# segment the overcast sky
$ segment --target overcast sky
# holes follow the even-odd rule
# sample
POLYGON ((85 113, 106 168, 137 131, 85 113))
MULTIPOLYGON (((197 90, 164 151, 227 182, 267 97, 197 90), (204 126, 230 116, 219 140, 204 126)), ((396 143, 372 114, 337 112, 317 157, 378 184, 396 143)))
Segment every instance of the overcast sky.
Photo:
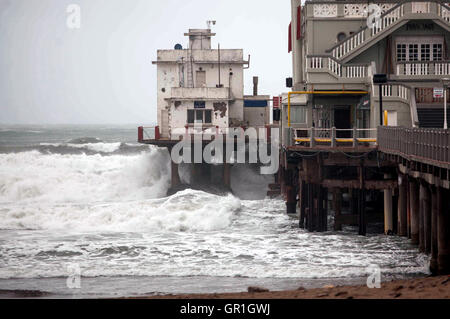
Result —
POLYGON ((150 63, 156 59, 156 49, 172 49, 176 43, 187 44, 187 38, 182 34, 190 28, 205 28, 207 20, 218 20, 212 30, 218 34, 213 40, 214 48, 219 41, 222 48, 236 49, 243 48, 245 57, 251 54, 251 68, 245 72, 245 91, 250 95, 252 91, 252 76, 256 75, 260 77, 259 93, 274 95, 285 91, 285 78, 291 75, 291 56, 287 52, 287 31, 290 18, 290 0, 77 0, 0 0, 0 124, 111 124, 156 123, 156 67, 150 63), (66 11, 69 4, 78 4, 81 8, 81 29, 69 29, 66 22, 69 15, 66 11))

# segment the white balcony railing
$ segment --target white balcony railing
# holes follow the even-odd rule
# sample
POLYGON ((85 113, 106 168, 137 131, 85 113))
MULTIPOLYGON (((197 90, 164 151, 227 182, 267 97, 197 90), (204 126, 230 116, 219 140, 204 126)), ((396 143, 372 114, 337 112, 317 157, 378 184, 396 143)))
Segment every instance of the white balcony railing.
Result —
MULTIPOLYGON (((384 98, 398 98, 407 101, 409 100, 410 96, 411 89, 405 86, 401 85, 383 85, 382 88, 382 93, 384 98)), ((379 97, 379 91, 377 87, 373 85, 373 92, 375 97, 379 97)))
POLYGON ((450 61, 437 61, 435 62, 431 61, 429 62, 413 62, 399 63, 397 66, 397 76, 428 76, 432 75, 437 76, 443 76, 450 75, 450 61))
MULTIPOLYGON (((373 27, 366 27, 348 37, 329 50, 333 57, 339 59, 343 58, 355 50, 361 47, 366 43, 379 34, 388 29, 407 15, 416 15, 418 19, 422 18, 421 15, 428 14, 435 14, 450 23, 450 2, 428 1, 406 1, 397 3, 393 1, 390 3, 380 3, 378 4, 381 9, 381 18, 375 21, 373 27)), ((314 4, 314 17, 321 17, 357 18, 364 19, 368 17, 368 3, 356 3, 338 4, 330 2, 326 3, 314 4), (343 12, 343 15, 337 15, 337 12, 343 12), (344 8, 339 9, 340 5, 344 8)))
POLYGON ((328 72, 339 78, 346 78, 350 79, 357 78, 366 78, 368 75, 368 65, 357 64, 353 65, 349 64, 348 65, 342 64, 336 60, 331 57, 327 56, 308 56, 307 59, 307 71, 317 71, 328 72))

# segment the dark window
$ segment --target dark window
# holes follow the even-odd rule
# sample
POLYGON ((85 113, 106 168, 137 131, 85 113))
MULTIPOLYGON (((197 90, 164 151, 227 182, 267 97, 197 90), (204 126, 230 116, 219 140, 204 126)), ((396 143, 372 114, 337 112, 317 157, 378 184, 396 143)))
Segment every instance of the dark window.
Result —
POLYGON ((337 35, 337 39, 339 43, 340 42, 343 41, 346 37, 346 33, 342 32, 341 32, 337 35))
POLYGON ((187 111, 188 113, 187 112, 188 118, 188 122, 189 124, 193 124, 194 123, 195 111, 193 110, 189 110, 187 111))
POLYGON ((205 110, 205 120, 204 122, 208 124, 212 123, 212 111, 210 110, 205 110))
POLYGON ((397 61, 401 62, 402 61, 406 61, 406 56, 407 49, 406 44, 398 44, 397 47, 397 61))
POLYGON ((433 61, 441 61, 443 56, 442 52, 443 52, 442 44, 433 44, 433 61))
POLYGON ((196 112, 196 114, 195 118, 196 122, 203 122, 203 111, 199 110, 194 111, 196 112))
POLYGON ((409 44, 409 61, 419 61, 419 45, 417 44, 409 44))
POLYGON ((430 61, 431 54, 430 53, 430 44, 422 44, 421 47, 421 61, 430 61))

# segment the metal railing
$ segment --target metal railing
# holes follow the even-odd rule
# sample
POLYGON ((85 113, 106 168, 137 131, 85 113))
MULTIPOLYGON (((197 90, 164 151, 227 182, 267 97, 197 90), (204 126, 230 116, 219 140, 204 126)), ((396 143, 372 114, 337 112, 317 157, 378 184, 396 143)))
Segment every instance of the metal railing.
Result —
POLYGON ((378 130, 378 140, 379 150, 385 153, 399 155, 411 160, 422 162, 430 161, 442 165, 450 166, 450 130, 438 129, 410 128, 398 127, 380 127, 378 130))
POLYGON ((142 127, 138 127, 138 142, 142 142, 146 140, 160 140, 161 138, 160 130, 159 126, 151 127, 144 127, 140 126, 142 127))
POLYGON ((361 145, 372 146, 376 145, 377 141, 377 129, 364 129, 360 128, 346 129, 338 129, 334 127, 332 128, 292 128, 294 141, 294 145, 314 147, 319 146, 337 147, 342 146, 348 147, 350 145, 355 148, 361 145))

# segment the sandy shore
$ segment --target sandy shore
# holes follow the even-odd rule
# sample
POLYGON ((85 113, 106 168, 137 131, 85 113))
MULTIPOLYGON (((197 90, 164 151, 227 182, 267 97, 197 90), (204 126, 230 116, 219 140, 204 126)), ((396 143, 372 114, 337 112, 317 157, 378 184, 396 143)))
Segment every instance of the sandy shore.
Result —
POLYGON ((440 276, 438 277, 431 277, 397 281, 382 283, 380 289, 370 289, 366 286, 353 286, 327 287, 307 290, 301 287, 294 291, 237 293, 221 294, 197 294, 173 295, 149 297, 149 299, 450 299, 450 276, 440 276))

